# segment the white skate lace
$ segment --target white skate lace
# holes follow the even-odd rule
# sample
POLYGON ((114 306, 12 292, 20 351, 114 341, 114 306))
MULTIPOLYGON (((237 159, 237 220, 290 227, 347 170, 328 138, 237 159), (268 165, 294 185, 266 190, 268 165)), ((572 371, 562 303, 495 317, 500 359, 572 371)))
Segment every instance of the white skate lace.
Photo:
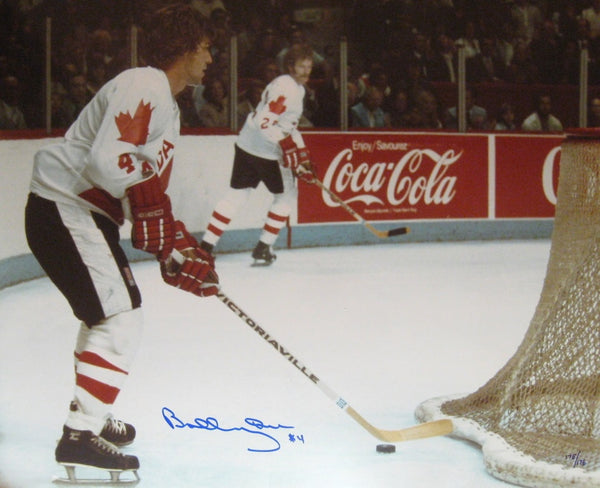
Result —
POLYGON ((112 417, 107 420, 107 423, 108 429, 118 434, 125 435, 127 431, 127 428, 124 422, 113 417, 112 417))
POLYGON ((123 457, 125 456, 118 448, 111 443, 99 436, 92 436, 92 442, 105 451, 113 455, 117 455, 123 457))

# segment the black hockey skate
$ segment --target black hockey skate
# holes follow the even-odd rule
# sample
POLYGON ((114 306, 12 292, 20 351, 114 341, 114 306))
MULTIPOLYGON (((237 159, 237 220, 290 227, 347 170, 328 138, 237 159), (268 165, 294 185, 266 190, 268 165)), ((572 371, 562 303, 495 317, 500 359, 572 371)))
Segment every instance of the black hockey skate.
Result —
POLYGON ((136 431, 133 425, 114 418, 111 416, 106 422, 100 434, 102 438, 118 447, 122 447, 130 445, 136 437, 136 431))
POLYGON ((54 480, 55 483, 77 485, 94 485, 105 484, 115 486, 137 484, 140 479, 137 473, 139 466, 139 461, 136 456, 123 454, 116 446, 90 431, 77 430, 64 426, 63 435, 58 444, 55 451, 55 458, 58 463, 65 467, 67 474, 67 478, 58 478, 54 480), (83 479, 78 477, 75 472, 75 467, 90 468, 97 468, 110 473, 110 479, 83 479), (135 478, 129 479, 121 479, 120 475, 124 472, 131 472, 135 478))
MULTIPOLYGON (((136 431, 133 425, 114 418, 111 414, 105 424, 99 436, 118 447, 122 447, 130 445, 136 437, 136 431)), ((78 405, 74 400, 70 404, 70 411, 74 412, 80 410, 78 405)))
POLYGON ((252 257, 255 261, 254 260, 253 266, 267 266, 273 263, 276 259, 276 255, 272 252, 272 248, 268 245, 261 241, 258 241, 257 245, 252 252, 252 257))

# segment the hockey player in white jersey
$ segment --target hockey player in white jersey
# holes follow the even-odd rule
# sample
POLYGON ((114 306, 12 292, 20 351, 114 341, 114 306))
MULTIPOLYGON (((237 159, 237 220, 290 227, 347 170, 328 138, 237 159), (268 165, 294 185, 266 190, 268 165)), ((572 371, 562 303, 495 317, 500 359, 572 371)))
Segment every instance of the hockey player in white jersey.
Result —
POLYGON ((61 437, 55 452, 56 461, 67 468, 67 482, 78 482, 74 466, 85 465, 110 471, 113 482, 120 482, 119 473, 130 470, 137 479, 138 457, 120 452, 119 447, 132 442, 136 434, 133 426, 113 418, 110 412, 129 372, 140 342, 142 327, 141 298, 126 257, 119 243, 119 227, 127 219, 132 221, 132 245, 156 256, 165 282, 199 296, 214 295, 218 290, 218 279, 212 259, 173 215, 167 189, 180 122, 175 96, 187 86, 200 84, 208 64, 213 61, 210 52, 211 30, 205 18, 187 5, 164 7, 154 14, 147 29, 146 57, 149 67, 126 70, 105 84, 68 130, 63 141, 44 147, 36 154, 26 213, 26 234, 31 250, 49 277, 64 295, 81 324, 75 347, 75 389, 61 437))
POLYGON ((275 78, 265 89, 255 111, 249 114, 235 144, 235 153, 229 189, 224 197, 215 207, 200 245, 211 254, 239 208, 245 203, 253 189, 262 181, 274 197, 258 242, 252 253, 256 263, 269 264, 277 258, 271 249, 292 210, 297 194, 295 177, 310 179, 313 173, 309 152, 298 129, 298 122, 302 114, 305 86, 309 79, 313 65, 312 49, 306 45, 294 45, 287 53, 285 63, 288 73, 275 78))

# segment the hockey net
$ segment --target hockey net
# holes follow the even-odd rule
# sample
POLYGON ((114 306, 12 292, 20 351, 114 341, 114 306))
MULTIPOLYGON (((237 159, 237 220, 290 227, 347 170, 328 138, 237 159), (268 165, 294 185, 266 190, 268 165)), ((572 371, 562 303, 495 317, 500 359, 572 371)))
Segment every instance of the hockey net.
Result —
POLYGON ((453 436, 470 440, 481 445, 486 470, 496 477, 509 482, 528 487, 600 487, 600 130, 572 130, 563 141, 555 218, 548 264, 540 298, 528 329, 518 349, 499 372, 478 390, 470 395, 431 399, 418 406, 416 415, 420 422, 450 417, 454 425, 453 436))

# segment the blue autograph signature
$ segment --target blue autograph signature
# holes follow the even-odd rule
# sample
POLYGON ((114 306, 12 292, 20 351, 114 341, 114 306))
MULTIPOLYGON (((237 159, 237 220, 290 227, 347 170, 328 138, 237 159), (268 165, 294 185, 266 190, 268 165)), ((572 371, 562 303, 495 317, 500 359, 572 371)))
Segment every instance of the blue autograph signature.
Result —
POLYGON ((261 436, 274 442, 275 447, 268 449, 256 449, 248 448, 247 450, 251 452, 274 452, 279 450, 281 446, 280 442, 276 438, 264 431, 266 430, 292 429, 295 427, 278 424, 279 425, 266 425, 262 420, 251 418, 245 418, 243 423, 247 426, 226 428, 220 426, 218 420, 213 417, 201 418, 196 418, 191 422, 185 422, 179 419, 175 413, 169 407, 163 407, 162 412, 163 420, 173 429, 199 429, 203 430, 227 432, 242 431, 247 433, 261 436))

